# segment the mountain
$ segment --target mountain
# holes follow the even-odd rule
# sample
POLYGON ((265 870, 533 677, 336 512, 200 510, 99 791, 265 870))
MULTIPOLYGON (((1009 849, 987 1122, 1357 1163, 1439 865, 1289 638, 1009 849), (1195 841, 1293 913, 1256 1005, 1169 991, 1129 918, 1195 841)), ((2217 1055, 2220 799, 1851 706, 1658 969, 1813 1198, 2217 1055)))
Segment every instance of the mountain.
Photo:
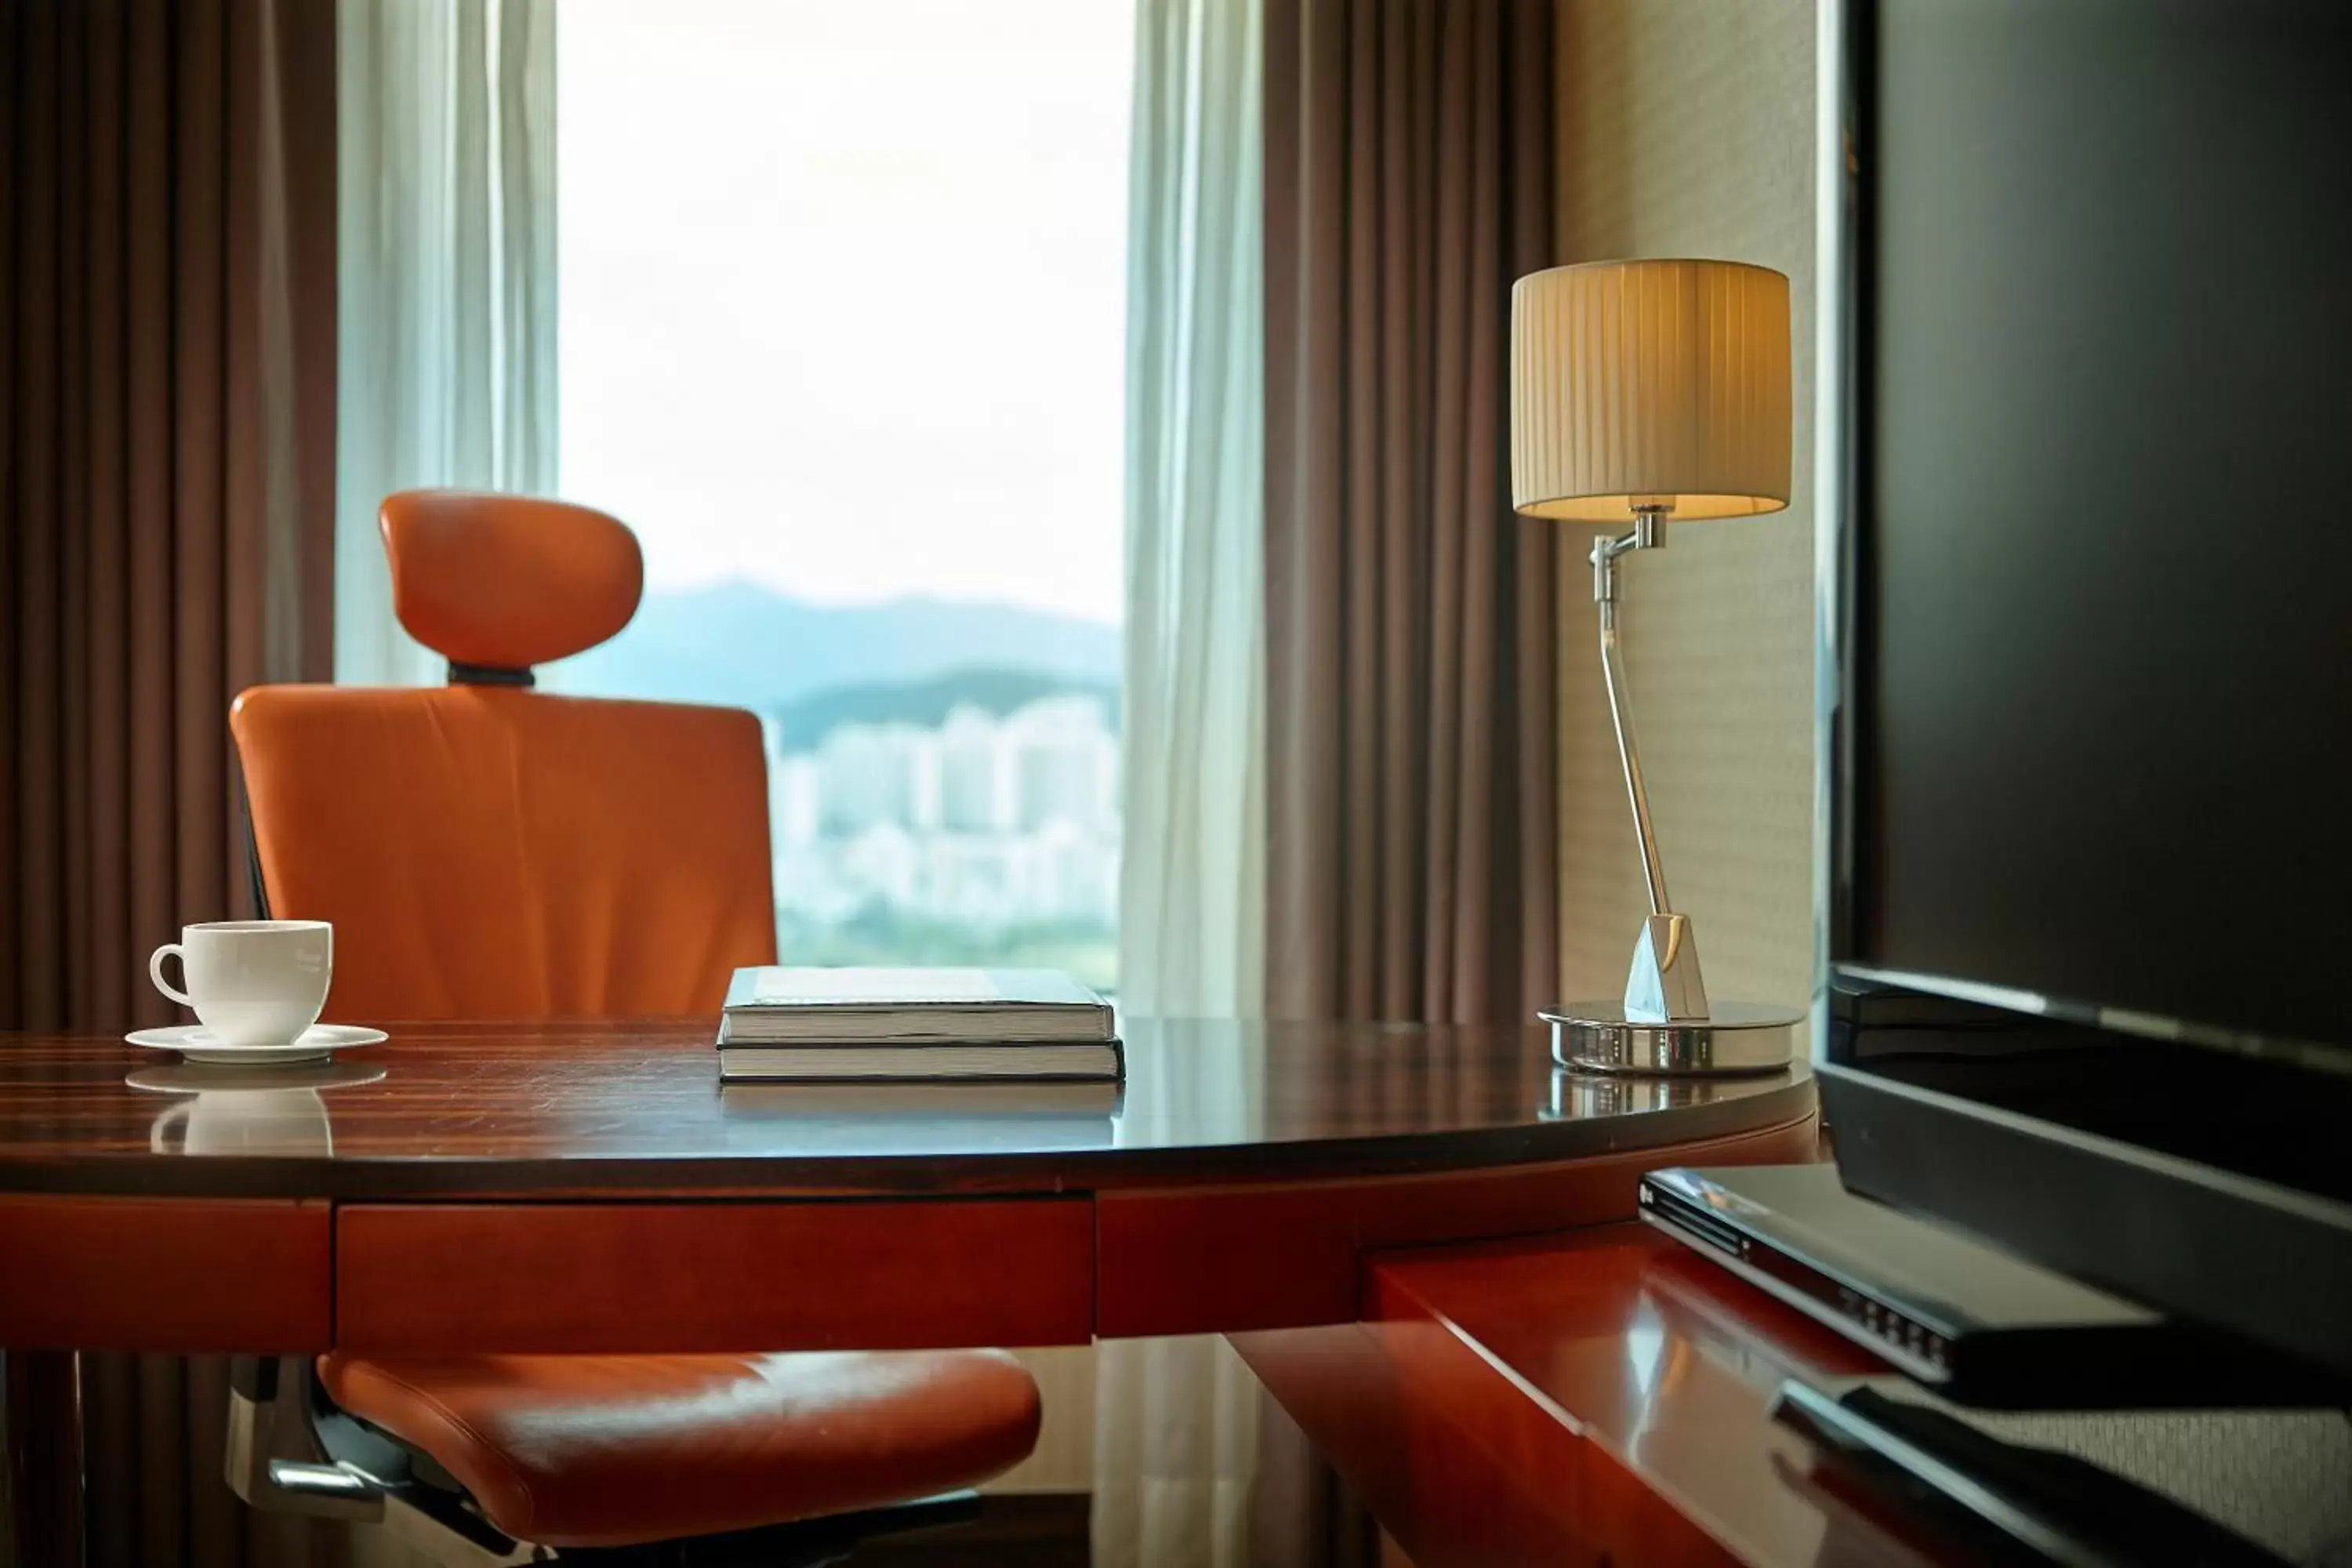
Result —
POLYGON ((965 705, 1001 717, 1041 698, 1072 692, 1101 698, 1112 730, 1117 730, 1120 693, 1116 682, 1087 681, 1026 669, 972 667, 919 682, 864 685, 830 689, 801 699, 775 712, 786 749, 796 753, 814 750, 835 726, 846 723, 902 723, 927 729, 940 728, 951 710, 965 705))
POLYGON ((586 694, 709 701, 772 711, 833 688, 910 685, 975 667, 1052 677, 1059 684, 1117 688, 1121 679, 1121 633, 1115 626, 1011 606, 908 598, 857 606, 815 606, 750 583, 733 582, 680 593, 648 593, 630 626, 611 642, 551 668, 548 683, 554 689, 586 694))

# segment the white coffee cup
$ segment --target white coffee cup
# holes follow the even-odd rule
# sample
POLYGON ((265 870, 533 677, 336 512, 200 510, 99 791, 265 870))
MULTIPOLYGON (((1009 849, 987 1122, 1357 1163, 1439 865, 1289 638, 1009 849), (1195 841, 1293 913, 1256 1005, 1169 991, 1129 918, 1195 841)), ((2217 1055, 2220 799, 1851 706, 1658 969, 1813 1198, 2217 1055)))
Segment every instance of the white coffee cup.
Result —
POLYGON ((184 927, 182 942, 160 946, 150 958, 150 979, 164 995, 193 1009, 203 1025, 225 1045, 254 1047, 290 1043, 318 1019, 329 992, 331 977, 331 925, 308 920, 201 922, 184 927), (176 990, 163 977, 163 960, 175 953, 182 961, 186 991, 176 990))

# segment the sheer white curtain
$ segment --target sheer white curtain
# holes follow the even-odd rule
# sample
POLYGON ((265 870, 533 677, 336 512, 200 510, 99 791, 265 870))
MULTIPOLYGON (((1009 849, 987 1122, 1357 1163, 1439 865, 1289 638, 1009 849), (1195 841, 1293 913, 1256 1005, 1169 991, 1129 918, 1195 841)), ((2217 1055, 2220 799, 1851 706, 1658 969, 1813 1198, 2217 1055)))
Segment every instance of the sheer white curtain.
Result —
MULTIPOLYGON (((1094 1491, 1090 1524, 1094 1563, 1102 1568, 1246 1568, 1252 1561, 1253 1500, 1270 1461, 1279 1466, 1286 1456, 1261 1447, 1265 1394, 1253 1373, 1221 1337, 1211 1336, 1099 1341, 1097 1350, 1094 1491)), ((1198 1030, 1193 1060, 1174 1063, 1159 1055, 1133 1059, 1127 1094, 1160 1108, 1180 1125, 1212 1123, 1255 1128, 1263 1115, 1256 1040, 1250 1026, 1237 1022, 1224 1028, 1198 1030)))
POLYGON ((395 624, 375 521, 380 499, 398 488, 439 485, 552 494, 557 482, 554 0, 339 0, 340 213, 336 679, 350 684, 437 682, 439 664, 395 624))
MULTIPOLYGON (((1263 391, 1261 5, 1258 0, 1139 0, 1130 195, 1127 413, 1127 658, 1119 991, 1129 1016, 1254 1017, 1261 1014, 1264 883, 1262 552, 1263 391)), ((1093 1551, 1099 1564, 1244 1564, 1261 1390, 1221 1340, 1107 1342, 1098 1348, 1093 1551)), ((1228 1095, 1244 1116, 1255 1084, 1237 1053, 1231 1074, 1176 1068, 1165 1083, 1133 1082, 1129 1093, 1228 1095)))
POLYGON ((1119 983, 1123 1005, 1137 1015, 1254 1016, 1261 1013, 1264 889, 1263 355, 1261 5, 1258 0, 1139 0, 1131 165, 1128 365, 1126 750, 1119 983))

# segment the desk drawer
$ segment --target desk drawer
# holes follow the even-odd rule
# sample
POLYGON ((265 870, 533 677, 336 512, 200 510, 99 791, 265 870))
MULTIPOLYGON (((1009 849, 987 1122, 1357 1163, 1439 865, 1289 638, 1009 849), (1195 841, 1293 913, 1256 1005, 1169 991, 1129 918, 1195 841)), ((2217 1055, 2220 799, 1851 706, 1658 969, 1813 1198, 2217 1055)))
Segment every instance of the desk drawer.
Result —
POLYGON ((18 1349, 290 1352, 323 1350, 331 1343, 331 1216, 324 1202, 11 1195, 0 1198, 0 1345, 18 1349))
POLYGON ((1092 1203, 1078 1198, 969 1200, 342 1205, 336 1219, 336 1342, 341 1350, 368 1353, 468 1352, 593 1353, 1083 1343, 1092 1335, 1094 1252, 1092 1203))

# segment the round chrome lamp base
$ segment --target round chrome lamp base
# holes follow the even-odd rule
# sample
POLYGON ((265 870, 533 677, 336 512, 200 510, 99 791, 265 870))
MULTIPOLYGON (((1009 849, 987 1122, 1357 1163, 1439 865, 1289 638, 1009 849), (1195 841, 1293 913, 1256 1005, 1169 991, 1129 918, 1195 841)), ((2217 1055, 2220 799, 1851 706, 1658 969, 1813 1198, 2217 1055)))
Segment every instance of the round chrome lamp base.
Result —
POLYGON ((1662 1023, 1628 1020, 1620 1003, 1579 1002, 1538 1013, 1551 1027, 1551 1054, 1560 1066, 1580 1072, 1678 1077, 1755 1075, 1784 1070, 1795 1060, 1801 1012, 1738 1002, 1714 1004, 1706 1018, 1662 1023))

